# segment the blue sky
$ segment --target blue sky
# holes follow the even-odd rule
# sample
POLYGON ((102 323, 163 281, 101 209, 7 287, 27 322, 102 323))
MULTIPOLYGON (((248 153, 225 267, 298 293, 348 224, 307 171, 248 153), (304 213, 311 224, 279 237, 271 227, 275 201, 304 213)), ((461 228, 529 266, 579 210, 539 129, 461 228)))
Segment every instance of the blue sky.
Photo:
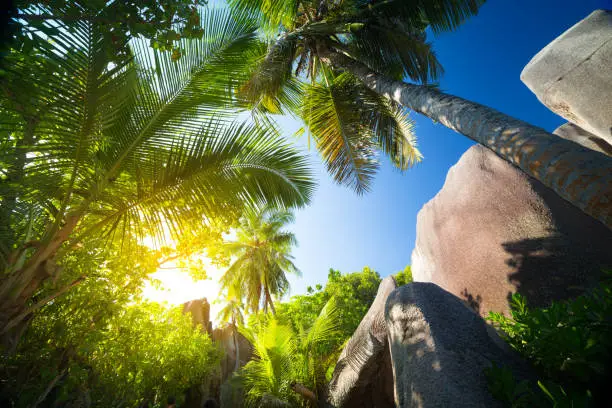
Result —
MULTIPOLYGON (((421 164, 403 174, 392 169, 384 158, 371 192, 363 196, 358 196, 347 188, 334 184, 313 151, 313 164, 319 180, 319 187, 310 206, 296 213, 296 222, 290 227, 299 240, 299 247, 294 250, 295 262, 304 274, 302 278, 290 278, 293 294, 303 293, 308 285, 326 282, 329 267, 345 272, 359 271, 363 266, 370 266, 384 276, 397 272, 409 263, 415 241, 416 219, 419 209, 439 191, 443 184, 448 170, 473 143, 463 136, 453 132, 417 114, 413 114, 420 148, 425 157, 421 164)), ((457 31, 430 38, 446 72, 440 82, 441 88, 446 92, 490 106, 505 113, 552 131, 565 121, 544 107, 520 80, 521 70, 537 52, 555 38, 595 9, 602 8, 612 9, 612 0, 490 0, 482 8, 479 14, 460 27, 457 31)), ((281 119, 285 134, 290 135, 301 126, 291 119, 281 119)))

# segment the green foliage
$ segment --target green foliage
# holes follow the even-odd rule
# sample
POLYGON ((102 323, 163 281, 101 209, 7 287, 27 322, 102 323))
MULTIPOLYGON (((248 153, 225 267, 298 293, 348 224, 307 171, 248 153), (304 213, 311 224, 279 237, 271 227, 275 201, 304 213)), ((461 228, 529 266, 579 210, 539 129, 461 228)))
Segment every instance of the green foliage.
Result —
POLYGON ((269 406, 287 406, 304 407, 317 406, 315 402, 305 399, 293 391, 294 384, 298 383, 314 392, 316 399, 324 390, 326 369, 330 356, 327 352, 329 343, 338 329, 337 314, 339 310, 332 297, 324 306, 311 325, 299 330, 282 324, 275 318, 269 318, 250 329, 242 328, 242 332, 254 347, 254 353, 257 358, 249 362, 240 372, 239 377, 245 389, 245 407, 269 406))
POLYGON ((40 403, 66 405, 80 399, 89 399, 94 406, 120 406, 135 407, 146 399, 151 402, 173 395, 180 396, 188 386, 201 383, 220 362, 220 353, 207 336, 192 325, 190 316, 182 314, 181 308, 167 309, 158 304, 142 302, 139 297, 140 289, 149 274, 156 270, 161 253, 142 248, 139 258, 121 252, 117 241, 104 251, 93 242, 67 254, 61 260, 65 280, 84 275, 88 277, 67 293, 42 308, 34 317, 28 330, 13 355, 2 357, 0 368, 2 381, 1 400, 19 406, 29 406, 36 401, 40 403))
POLYGON ((64 22, 52 37, 39 30, 35 34, 44 39, 28 56, 14 48, 7 57, 10 63, 1 82, 0 115, 0 302, 0 326, 12 324, 39 292, 41 282, 61 274, 61 270, 52 268, 61 245, 68 249, 88 240, 112 240, 130 235, 153 236, 157 242, 197 232, 202 227, 219 226, 222 231, 236 224, 244 209, 267 205, 285 208, 306 205, 314 188, 305 156, 282 139, 273 123, 239 123, 240 105, 234 91, 245 70, 241 58, 246 51, 259 47, 255 27, 249 16, 224 9, 203 9, 199 23, 207 29, 203 39, 180 39, 190 56, 175 62, 169 54, 150 49, 143 39, 130 41, 132 57, 113 62, 106 53, 104 27, 87 20, 71 25, 64 22))
POLYGON ((278 319, 285 324, 289 325, 297 330, 301 330, 312 325, 324 306, 330 299, 335 298, 338 310, 337 317, 339 324, 338 331, 333 342, 335 348, 340 347, 353 333, 370 306, 376 295, 381 279, 378 273, 366 266, 362 271, 348 274, 342 274, 336 270, 330 269, 325 287, 310 294, 293 296, 289 302, 281 303, 278 307, 278 319))
MULTIPOLYGON (((333 298, 337 307, 338 329, 328 343, 325 352, 334 356, 330 360, 327 369, 327 378, 329 379, 338 356, 346 342, 352 336, 374 300, 381 281, 380 274, 368 267, 364 267, 361 272, 343 274, 339 271, 330 269, 325 287, 317 286, 316 290, 312 288, 308 288, 308 294, 293 296, 290 301, 279 304, 277 316, 280 322, 293 328, 298 331, 311 326, 327 302, 333 298)), ((394 275, 398 284, 406 284, 412 281, 409 265, 404 270, 394 275)))
MULTIPOLYGON (((511 318, 499 313, 491 313, 489 318, 503 333, 510 345, 531 362, 542 380, 538 383, 540 391, 552 406, 593 406, 605 402, 607 394, 606 387, 612 378, 612 276, 608 272, 599 287, 589 293, 567 302, 554 302, 550 307, 541 309, 527 307, 525 298, 518 294, 513 295, 511 303, 511 318)), ((511 381, 507 375, 498 370, 492 372, 493 384, 499 395, 505 395, 504 400, 514 406, 533 406, 533 401, 523 402, 525 386, 520 384, 512 392, 511 381)))
MULTIPOLYGON (((313 391, 317 397, 321 395, 330 379, 342 348, 354 332, 367 312, 376 296, 381 281, 380 274, 368 267, 364 267, 362 271, 346 274, 330 269, 327 282, 324 286, 317 284, 315 288, 309 287, 306 295, 294 295, 289 301, 278 304, 276 317, 258 313, 250 316, 247 332, 260 343, 257 354, 265 357, 260 361, 256 360, 245 366, 244 377, 248 383, 243 382, 251 396, 247 398, 254 407, 259 402, 266 406, 310 406, 311 401, 297 394, 291 388, 291 383, 296 382, 313 391)), ((394 275, 398 284, 406 284, 412 281, 409 265, 404 270, 394 275)))
POLYGON ((401 271, 394 275, 394 278, 398 287, 403 286, 413 281, 413 279, 410 265, 408 265, 403 269, 405 270, 401 271))
POLYGON ((387 154, 395 166, 402 171, 421 161, 422 156, 416 146, 416 141, 413 131, 414 124, 400 108, 385 98, 377 94, 359 82, 355 77, 348 73, 334 75, 330 74, 331 78, 322 83, 305 86, 305 95, 301 116, 312 133, 329 172, 334 175, 336 181, 350 186, 359 193, 367 191, 378 165, 376 154, 376 148, 387 154))
POLYGON ((224 298, 215 300, 226 305, 219 311, 218 319, 221 321, 231 323, 235 326, 244 325, 244 304, 236 292, 235 287, 231 287, 227 289, 227 293, 224 298))
POLYGON ((6 96, 2 105, 16 114, 2 122, 7 145, 14 141, 15 145, 2 151, 2 168, 15 169, 14 158, 24 155, 30 159, 18 169, 20 183, 7 185, 20 199, 21 205, 32 208, 34 214, 47 213, 41 207, 53 205, 57 211, 53 220, 56 224, 70 206, 73 216, 89 216, 97 231, 120 230, 134 223, 160 229, 165 224, 173 232, 205 214, 209 216, 236 215, 236 209, 245 203, 295 205, 306 203, 312 186, 307 178, 305 161, 280 140, 274 128, 235 124, 236 106, 231 95, 231 78, 238 68, 230 65, 234 58, 252 45, 255 28, 246 16, 231 16, 228 11, 215 9, 204 12, 201 23, 211 27, 205 39, 184 42, 193 51, 190 57, 174 64, 167 55, 147 49, 142 41, 132 42, 136 59, 112 65, 102 51, 103 34, 94 24, 84 24, 69 38, 55 37, 54 46, 37 50, 43 64, 36 66, 14 54, 14 63, 3 86, 6 96))

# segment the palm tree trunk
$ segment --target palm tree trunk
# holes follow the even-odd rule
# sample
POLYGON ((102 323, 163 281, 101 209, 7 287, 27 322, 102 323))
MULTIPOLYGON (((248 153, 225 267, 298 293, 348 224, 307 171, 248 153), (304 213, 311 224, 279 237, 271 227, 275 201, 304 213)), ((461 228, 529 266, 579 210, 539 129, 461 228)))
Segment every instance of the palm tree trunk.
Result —
POLYGON ((429 87, 411 84, 394 80, 371 70, 367 66, 340 53, 322 49, 321 56, 328 59, 334 67, 350 72, 362 81, 370 89, 404 106, 422 114, 471 139, 487 147, 501 157, 550 188, 563 198, 612 229, 612 159, 603 154, 583 147, 575 143, 556 136, 542 129, 482 105, 454 96, 445 94, 429 87))
MULTIPOLYGON (((70 215, 66 217, 64 225, 49 238, 44 244, 40 244, 32 255, 22 267, 3 277, 0 281, 0 339, 6 350, 13 349, 21 331, 20 322, 28 322, 29 303, 45 281, 56 276, 60 269, 55 264, 55 254, 65 241, 66 242, 80 220, 80 215, 70 215)), ((36 303, 33 307, 37 308, 43 305, 36 303)))
POLYGON ((265 290, 266 303, 270 306, 271 311, 273 316, 276 316, 276 312, 275 307, 273 303, 273 300, 269 291, 269 289, 266 285, 265 290))

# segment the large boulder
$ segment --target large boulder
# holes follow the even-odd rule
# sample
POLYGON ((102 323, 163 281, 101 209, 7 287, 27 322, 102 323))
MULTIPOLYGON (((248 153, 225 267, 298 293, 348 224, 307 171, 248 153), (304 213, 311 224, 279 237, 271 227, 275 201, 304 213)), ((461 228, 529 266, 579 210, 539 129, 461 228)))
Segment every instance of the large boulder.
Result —
POLYGON ((412 283, 401 287, 391 293, 386 302, 385 316, 389 340, 395 387, 395 403, 399 408, 496 407, 502 405, 489 393, 484 370, 494 364, 512 369, 516 378, 529 378, 528 369, 521 360, 507 348, 500 347, 491 338, 484 321, 452 294, 431 283, 412 283))
POLYGON ((192 323, 195 327, 199 325, 202 331, 208 332, 209 335, 212 335, 212 324, 210 320, 210 305, 206 298, 192 300, 183 304, 183 313, 187 313, 191 314, 192 323))
POLYGON ((393 392, 393 380, 384 314, 385 303, 390 293, 397 288, 394 278, 390 276, 384 279, 379 286, 376 298, 355 332, 343 350, 334 371, 328 390, 328 403, 335 407, 358 408, 379 408, 394 407, 393 392))
POLYGON ((576 125, 570 122, 569 121, 552 132, 556 135, 579 144, 592 150, 598 151, 612 157, 612 145, 607 142, 603 139, 596 136, 590 133, 576 125))
POLYGON ((242 367, 253 358, 253 348, 250 342, 230 324, 227 324, 212 330, 211 338, 214 343, 222 352, 222 357, 219 366, 215 367, 211 375, 207 376, 203 383, 192 387, 187 391, 184 406, 186 408, 200 408, 205 400, 211 398, 219 402, 222 398, 226 401, 224 406, 241 406, 239 405, 228 405, 230 400, 240 401, 242 393, 239 383, 233 380, 232 374, 238 369, 242 367))
POLYGON ((553 300, 570 298, 579 295, 586 288, 596 283, 602 268, 612 266, 612 231, 596 220, 585 214, 536 180, 531 178, 484 147, 477 145, 470 148, 449 171, 444 185, 440 192, 421 209, 417 217, 417 233, 415 247, 412 257, 412 273, 415 281, 432 282, 466 301, 484 316, 490 311, 509 312, 509 295, 519 291, 533 306, 546 306, 553 300))
POLYGON ((213 342, 219 346, 223 351, 223 357, 221 363, 221 382, 227 381, 231 373, 244 366, 247 362, 251 360, 253 356, 253 348, 250 342, 241 334, 236 330, 235 326, 229 324, 213 329, 212 338, 213 342), (236 360, 238 358, 238 365, 236 360))
POLYGON ((569 121, 612 144, 612 80, 612 11, 597 10, 572 27, 541 50, 525 67, 521 74, 521 79, 547 107, 569 121))

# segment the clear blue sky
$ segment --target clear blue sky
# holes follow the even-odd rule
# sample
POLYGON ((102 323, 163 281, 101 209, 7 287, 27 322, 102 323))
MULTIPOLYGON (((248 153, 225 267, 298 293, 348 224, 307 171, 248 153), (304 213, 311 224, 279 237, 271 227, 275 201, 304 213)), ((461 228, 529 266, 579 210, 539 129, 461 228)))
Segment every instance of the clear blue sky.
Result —
MULTIPOLYGON (((290 227, 297 237, 300 245, 294 250, 295 262, 304 274, 302 278, 290 278, 293 294, 303 293, 308 285, 326 282, 329 267, 345 272, 356 271, 367 265, 385 276, 400 270, 409 263, 415 242, 416 218, 419 209, 437 193, 443 184, 448 170, 472 144, 468 139, 441 126, 432 124, 430 120, 413 113, 420 148, 425 157, 421 164, 403 174, 393 170, 383 157, 382 168, 374 181, 372 191, 361 198, 345 187, 335 185, 318 160, 313 160, 320 184, 311 205, 296 213, 296 223, 290 227)), ((454 32, 430 38, 446 72, 440 82, 443 91, 490 106, 505 113, 552 131, 565 121, 546 109, 518 78, 523 68, 538 51, 559 35, 595 9, 604 8, 612 9, 612 0, 489 0, 477 15, 454 32)), ((287 135, 291 135, 300 125, 295 121, 282 119, 281 123, 287 135)))

